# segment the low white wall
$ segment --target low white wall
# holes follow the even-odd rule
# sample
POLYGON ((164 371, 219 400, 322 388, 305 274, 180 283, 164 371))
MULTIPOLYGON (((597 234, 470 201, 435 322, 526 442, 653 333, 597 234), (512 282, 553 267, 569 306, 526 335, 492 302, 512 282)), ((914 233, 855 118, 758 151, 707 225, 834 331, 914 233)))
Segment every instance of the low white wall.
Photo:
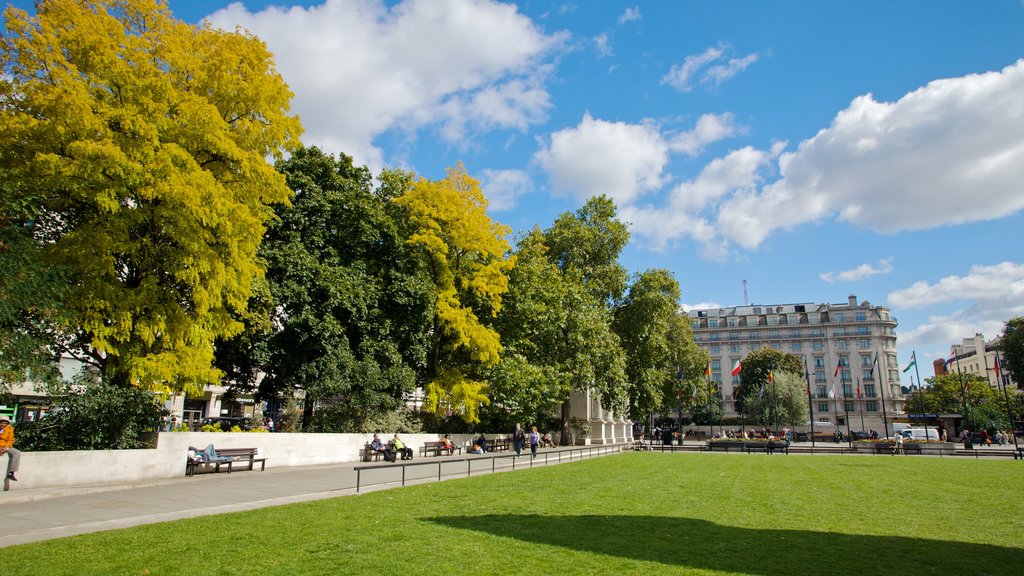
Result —
MULTIPOLYGON (((267 457, 266 468, 358 462, 364 445, 372 439, 372 434, 243 433, 168 432, 159 434, 156 449, 41 452, 23 452, 18 482, 12 484, 12 490, 19 490, 101 484, 129 484, 147 481, 184 477, 187 451, 190 445, 201 449, 212 443, 216 448, 258 448, 260 457, 267 457)), ((406 434, 399 437, 419 455, 419 448, 426 442, 438 441, 438 434, 406 434)), ((469 435, 451 435, 455 445, 464 445, 473 437, 469 435)), ((0 470, 6 469, 6 457, 0 457, 0 470)), ((383 440, 388 441, 392 435, 382 435, 383 440)))

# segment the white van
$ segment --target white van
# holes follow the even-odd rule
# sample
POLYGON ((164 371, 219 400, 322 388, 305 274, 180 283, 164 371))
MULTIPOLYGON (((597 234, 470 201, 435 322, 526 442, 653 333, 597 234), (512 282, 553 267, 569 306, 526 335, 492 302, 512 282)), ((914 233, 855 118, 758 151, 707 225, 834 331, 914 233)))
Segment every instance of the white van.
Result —
POLYGON ((920 428, 907 428, 900 431, 905 440, 925 441, 926 440, 939 440, 939 434, 936 428, 928 427, 924 427, 920 428))

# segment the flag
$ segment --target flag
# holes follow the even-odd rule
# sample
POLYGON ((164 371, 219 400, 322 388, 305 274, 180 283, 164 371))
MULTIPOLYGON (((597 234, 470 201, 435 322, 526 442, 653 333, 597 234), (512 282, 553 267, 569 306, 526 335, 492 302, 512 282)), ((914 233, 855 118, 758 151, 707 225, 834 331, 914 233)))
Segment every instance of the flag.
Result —
POLYGON ((905 373, 911 369, 911 367, 917 366, 916 365, 916 352, 915 350, 912 354, 911 361, 903 371, 903 373, 905 373))
POLYGON ((771 369, 768 374, 768 383, 771 384, 772 384, 774 379, 773 372, 771 369))
POLYGON ((835 395, 836 397, 834 382, 833 383, 830 390, 828 395, 830 399, 835 399, 835 395))
POLYGON ((736 376, 740 374, 742 369, 741 361, 737 359, 732 369, 731 374, 732 376, 736 376))
POLYGON ((946 362, 946 364, 947 368, 951 366, 953 363, 957 361, 957 355, 955 350, 952 350, 949 358, 946 362))
POLYGON ((861 391, 859 381, 856 388, 856 392, 857 398, 860 398, 861 396, 861 391))
POLYGON ((834 378, 838 377, 838 375, 840 371, 842 364, 840 359, 838 362, 837 360, 837 366, 834 373, 834 378))
POLYGON ((705 376, 710 377, 711 373, 710 363, 707 364, 704 372, 705 376))
POLYGON ((997 353, 994 358, 994 371, 997 383, 998 384, 1000 380, 1000 376, 999 357, 997 353))

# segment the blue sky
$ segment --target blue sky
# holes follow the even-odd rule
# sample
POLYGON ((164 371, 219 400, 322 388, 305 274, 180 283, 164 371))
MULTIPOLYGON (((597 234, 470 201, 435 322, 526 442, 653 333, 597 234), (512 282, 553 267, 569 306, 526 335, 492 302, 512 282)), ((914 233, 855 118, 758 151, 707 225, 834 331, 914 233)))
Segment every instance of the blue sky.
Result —
POLYGON ((817 1, 500 2, 461 0, 193 1, 170 0, 171 10, 181 19, 232 29, 238 24, 262 38, 277 56, 278 68, 295 93, 294 106, 305 126, 304 142, 349 155, 373 168, 401 166, 433 179, 460 160, 483 182, 493 217, 518 231, 549 224, 596 193, 612 195, 633 232, 622 262, 634 272, 654 267, 670 269, 681 283, 684 305, 742 306, 745 279, 750 303, 845 302, 849 294, 890 307, 899 321, 899 360, 904 367, 914 349, 927 378, 931 359, 947 356, 951 344, 979 332, 992 339, 1007 319, 1024 313, 1024 17, 1022 0, 821 2, 817 1))

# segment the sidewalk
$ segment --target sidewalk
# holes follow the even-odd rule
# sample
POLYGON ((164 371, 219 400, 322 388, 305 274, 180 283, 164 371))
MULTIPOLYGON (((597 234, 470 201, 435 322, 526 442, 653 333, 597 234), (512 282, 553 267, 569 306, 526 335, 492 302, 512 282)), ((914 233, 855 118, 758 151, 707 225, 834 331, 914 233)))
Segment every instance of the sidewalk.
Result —
POLYGON ((11 491, 0 494, 0 523, 4 528, 0 541, 0 548, 13 545, 92 532, 130 527, 140 525, 333 497, 355 493, 357 464, 350 463, 328 466, 297 467, 214 474, 205 474, 131 486, 86 486, 54 490, 48 489, 18 491, 14 482, 11 491))
MULTIPOLYGON (((17 482, 12 483, 11 491, 0 493, 0 548, 67 536, 201 516, 225 513, 356 494, 357 468, 362 468, 360 483, 362 492, 400 486, 403 478, 401 467, 384 463, 374 464, 351 462, 343 464, 277 468, 269 467, 264 471, 236 471, 231 473, 205 474, 127 486, 105 485, 17 491, 17 482)), ((473 460, 472 472, 473 476, 499 471, 518 469, 534 464, 541 466, 573 461, 562 454, 586 450, 578 447, 541 451, 534 463, 526 456, 513 462, 510 453, 499 453, 492 465, 490 455, 470 458, 460 456, 417 459, 405 470, 404 479, 407 484, 437 481, 440 472, 444 479, 467 477, 467 460, 473 460)))

